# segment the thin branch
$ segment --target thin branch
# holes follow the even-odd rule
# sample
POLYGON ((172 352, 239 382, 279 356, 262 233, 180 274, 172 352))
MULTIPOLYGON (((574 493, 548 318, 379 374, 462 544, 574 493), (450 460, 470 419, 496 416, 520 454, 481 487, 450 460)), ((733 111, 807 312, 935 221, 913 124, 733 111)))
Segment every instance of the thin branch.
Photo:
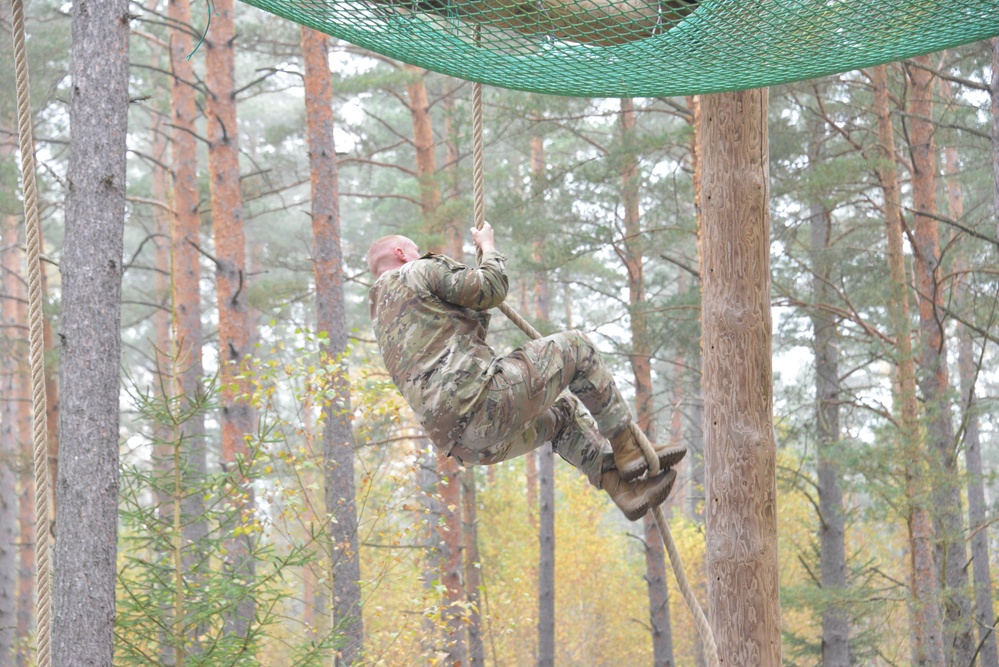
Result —
POLYGON ((906 206, 902 208, 907 212, 916 215, 929 218, 944 223, 980 240, 985 241, 999 247, 999 240, 985 235, 961 224, 954 220, 940 215, 914 209, 906 206))

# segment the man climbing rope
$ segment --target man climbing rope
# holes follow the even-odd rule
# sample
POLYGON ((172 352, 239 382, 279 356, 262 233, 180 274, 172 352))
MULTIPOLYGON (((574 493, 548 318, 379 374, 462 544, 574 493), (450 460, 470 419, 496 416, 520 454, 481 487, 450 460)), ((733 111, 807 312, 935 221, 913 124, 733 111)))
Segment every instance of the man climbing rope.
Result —
POLYGON ((505 356, 497 356, 485 342, 490 310, 504 301, 508 287, 504 256, 496 251, 492 227, 487 223, 471 234, 483 257, 479 268, 470 268, 450 258, 432 253, 421 254, 415 242, 405 236, 386 236, 375 241, 367 253, 368 266, 377 279, 369 294, 371 317, 387 369, 434 444, 466 464, 491 464, 521 455, 549 441, 560 456, 587 475, 591 483, 607 492, 628 518, 634 521, 666 499, 677 475, 671 468, 685 456, 685 447, 656 449, 662 472, 654 478, 639 479, 649 466, 629 427, 632 415, 592 342, 578 330, 533 340, 505 356))

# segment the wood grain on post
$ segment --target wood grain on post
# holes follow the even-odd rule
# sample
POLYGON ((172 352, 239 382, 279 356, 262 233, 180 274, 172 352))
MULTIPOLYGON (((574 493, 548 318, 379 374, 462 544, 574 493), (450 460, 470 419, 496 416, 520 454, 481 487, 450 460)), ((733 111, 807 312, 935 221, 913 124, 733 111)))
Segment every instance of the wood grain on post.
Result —
POLYGON ((703 378, 706 481, 706 556, 709 616, 722 665, 781 665, 776 508, 775 449, 772 416, 771 321, 769 295, 769 190, 767 121, 768 91, 760 89, 702 97, 703 152, 701 245, 703 378))

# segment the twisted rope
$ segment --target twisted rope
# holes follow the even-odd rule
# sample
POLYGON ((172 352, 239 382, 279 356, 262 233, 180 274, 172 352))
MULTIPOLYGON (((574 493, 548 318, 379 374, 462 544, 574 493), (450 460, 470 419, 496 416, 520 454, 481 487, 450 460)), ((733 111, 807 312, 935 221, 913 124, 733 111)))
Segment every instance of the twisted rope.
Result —
MULTIPOLYGON (((482 229, 484 222, 484 193, 483 170, 483 123, 482 83, 474 82, 473 87, 473 110, 472 114, 473 134, 473 218, 476 229, 482 229)), ((477 248, 477 261, 481 264, 482 254, 481 250, 477 248)))
MULTIPOLYGON (((660 505, 651 510, 665 547, 681 594, 692 614, 704 646, 708 667, 720 667, 717 648, 711 628, 686 576, 682 561, 660 505)), ((475 82, 473 86, 473 215, 476 229, 481 229, 484 223, 483 142, 482 115, 482 84, 475 82)), ((629 426, 649 465, 649 475, 654 477, 660 473, 660 464, 653 446, 633 419, 629 426)), ((541 334, 525 319, 504 301, 499 307, 502 313, 532 339, 541 338, 541 334)), ((477 260, 481 263, 482 253, 477 249, 477 260)))
POLYGON ((653 515, 669 557, 670 563, 681 594, 692 614, 704 647, 705 656, 708 667, 720 667, 716 643, 711 628, 687 578, 680 555, 671 534, 663 512, 661 506, 656 506, 653 510, 653 515))
POLYGON ((49 558, 49 512, 48 439, 46 420, 46 401, 44 371, 43 320, 40 253, 40 226, 35 175, 36 171, 30 112, 30 100, 25 38, 23 0, 12 0, 12 23, 16 80, 18 120, 27 249, 29 316, 29 351, 33 416, 33 455, 35 502, 36 619, 37 639, 37 667, 51 667, 50 645, 51 569, 49 558))

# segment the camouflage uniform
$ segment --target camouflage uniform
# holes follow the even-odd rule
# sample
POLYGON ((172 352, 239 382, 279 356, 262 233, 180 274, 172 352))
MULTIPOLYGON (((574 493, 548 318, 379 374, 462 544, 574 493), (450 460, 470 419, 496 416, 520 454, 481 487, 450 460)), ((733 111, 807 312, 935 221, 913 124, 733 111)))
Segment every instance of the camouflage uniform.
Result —
POLYGON ((598 486, 601 472, 612 460, 607 440, 628 426, 631 413, 591 341, 576 330, 535 340, 499 358, 484 341, 490 317, 486 311, 503 303, 508 287, 503 254, 487 252, 477 270, 443 256, 430 253, 395 270, 384 272, 369 294, 371 316, 387 370, 436 446, 466 463, 489 464, 519 456, 550 440, 561 457, 585 473, 598 486))

